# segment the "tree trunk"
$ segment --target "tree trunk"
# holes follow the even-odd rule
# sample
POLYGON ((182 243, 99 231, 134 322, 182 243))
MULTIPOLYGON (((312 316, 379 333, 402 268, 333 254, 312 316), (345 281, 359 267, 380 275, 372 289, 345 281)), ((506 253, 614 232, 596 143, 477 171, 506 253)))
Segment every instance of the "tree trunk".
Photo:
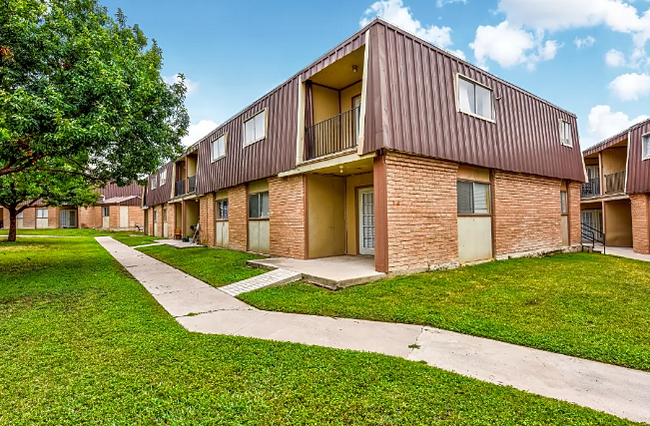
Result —
POLYGON ((9 242, 15 242, 16 240, 17 228, 17 215, 16 208, 14 207, 9 209, 8 208, 10 216, 9 227, 9 232, 7 240, 9 242))

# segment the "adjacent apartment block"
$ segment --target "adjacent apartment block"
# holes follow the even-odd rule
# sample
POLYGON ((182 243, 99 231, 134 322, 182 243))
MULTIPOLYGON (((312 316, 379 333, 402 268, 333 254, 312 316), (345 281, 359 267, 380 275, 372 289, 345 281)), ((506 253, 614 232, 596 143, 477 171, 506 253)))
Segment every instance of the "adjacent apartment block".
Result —
POLYGON ((197 223, 201 225, 201 241, 208 245, 302 259, 344 255, 373 256, 377 272, 420 271, 509 256, 566 249, 580 246, 580 189, 585 175, 575 116, 436 47, 381 20, 376 20, 224 123, 150 178, 144 198, 146 232, 158 236, 191 235, 197 223))
POLYGON ((632 247, 636 253, 650 254, 650 120, 646 120, 584 151, 584 159, 588 180, 581 188, 581 213, 583 225, 604 233, 607 246, 632 247))
MULTIPOLYGON (((111 230, 136 230, 136 225, 142 229, 144 221, 144 214, 141 207, 144 188, 135 183, 129 186, 121 187, 111 184, 97 190, 101 194, 100 199, 96 205, 88 207, 71 207, 67 206, 57 207, 48 206, 39 201, 17 215, 17 229, 78 228, 87 228, 111 230)), ((5 228, 9 228, 9 212, 4 208, 4 215, 3 223, 5 228)))

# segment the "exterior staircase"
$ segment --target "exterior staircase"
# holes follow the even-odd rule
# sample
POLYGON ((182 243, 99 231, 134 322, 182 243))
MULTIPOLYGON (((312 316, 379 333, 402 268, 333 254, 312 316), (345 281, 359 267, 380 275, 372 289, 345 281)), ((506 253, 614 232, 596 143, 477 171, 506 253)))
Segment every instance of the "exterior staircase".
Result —
POLYGON ((582 244, 582 250, 595 253, 599 253, 606 254, 606 238, 605 234, 601 231, 583 223, 581 226, 582 244))

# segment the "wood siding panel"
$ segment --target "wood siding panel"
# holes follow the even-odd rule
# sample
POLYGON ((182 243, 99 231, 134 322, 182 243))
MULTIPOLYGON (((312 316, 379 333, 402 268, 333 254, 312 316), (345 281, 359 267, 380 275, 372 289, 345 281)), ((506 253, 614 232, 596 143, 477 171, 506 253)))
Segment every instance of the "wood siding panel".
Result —
POLYGON ((650 120, 633 127, 630 131, 628 144, 630 144, 629 149, 627 187, 627 193, 633 194, 642 193, 650 193, 650 160, 642 161, 642 136, 646 134, 650 133, 650 120))

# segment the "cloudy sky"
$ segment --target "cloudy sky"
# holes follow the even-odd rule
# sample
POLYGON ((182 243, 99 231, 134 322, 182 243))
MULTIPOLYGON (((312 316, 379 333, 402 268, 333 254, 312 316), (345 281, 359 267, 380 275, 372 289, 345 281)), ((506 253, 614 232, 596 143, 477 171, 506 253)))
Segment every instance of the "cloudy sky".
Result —
POLYGON ((148 37, 156 39, 162 47, 165 59, 165 80, 173 82, 177 73, 184 73, 188 81, 189 93, 187 103, 192 122, 189 135, 184 142, 189 145, 349 36, 374 17, 379 16, 396 25, 578 115, 582 149, 650 116, 650 54, 646 51, 650 38, 650 0, 381 0, 376 2, 357 0, 298 1, 194 0, 99 0, 113 12, 120 6, 131 23, 138 23, 148 37))

